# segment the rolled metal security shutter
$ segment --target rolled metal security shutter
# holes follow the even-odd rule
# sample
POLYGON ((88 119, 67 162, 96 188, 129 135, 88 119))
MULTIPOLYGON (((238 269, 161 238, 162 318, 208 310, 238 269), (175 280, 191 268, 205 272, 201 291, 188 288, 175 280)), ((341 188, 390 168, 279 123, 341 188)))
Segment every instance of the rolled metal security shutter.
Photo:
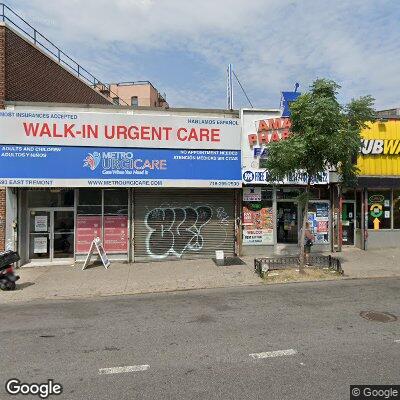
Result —
POLYGON ((160 261, 168 259, 187 259, 215 257, 215 250, 224 250, 226 256, 232 256, 234 252, 235 224, 234 205, 234 194, 233 190, 183 189, 136 189, 134 195, 134 261, 160 261))

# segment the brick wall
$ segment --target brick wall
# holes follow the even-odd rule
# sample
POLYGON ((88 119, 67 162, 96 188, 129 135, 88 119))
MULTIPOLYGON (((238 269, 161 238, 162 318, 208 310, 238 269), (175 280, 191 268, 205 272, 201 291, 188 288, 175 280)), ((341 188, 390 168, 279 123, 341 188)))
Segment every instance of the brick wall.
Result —
MULTIPOLYGON (((70 73, 40 51, 5 26, 0 26, 0 109, 4 107, 4 101, 40 102, 94 104, 110 104, 110 102, 75 76, 70 73)), ((4 251, 5 243, 6 202, 5 204, 6 189, 0 186, 0 251, 4 251)))
POLYGON ((0 26, 0 108, 4 108, 5 92, 5 28, 4 26, 0 26))
POLYGON ((76 103, 94 104, 110 104, 110 102, 75 76, 70 73, 40 51, 34 46, 26 41, 6 27, 0 27, 3 32, 0 36, 0 42, 5 39, 5 101, 43 102, 76 103))

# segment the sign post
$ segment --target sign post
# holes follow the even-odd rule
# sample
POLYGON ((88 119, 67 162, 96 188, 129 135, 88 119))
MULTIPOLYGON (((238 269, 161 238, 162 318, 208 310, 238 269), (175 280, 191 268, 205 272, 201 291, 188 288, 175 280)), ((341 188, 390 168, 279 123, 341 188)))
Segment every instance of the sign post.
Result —
POLYGON ((89 252, 87 256, 84 264, 82 268, 83 271, 88 265, 95 249, 96 249, 99 255, 103 265, 107 270, 110 265, 110 261, 107 256, 102 243, 99 237, 97 237, 92 241, 89 252))

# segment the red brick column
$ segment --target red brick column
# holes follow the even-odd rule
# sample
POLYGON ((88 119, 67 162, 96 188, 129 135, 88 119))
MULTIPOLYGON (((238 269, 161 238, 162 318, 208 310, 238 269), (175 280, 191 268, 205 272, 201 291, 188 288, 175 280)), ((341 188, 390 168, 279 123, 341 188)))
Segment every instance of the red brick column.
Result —
MULTIPOLYGON (((5 93, 5 27, 0 25, 0 109, 4 109, 5 93)), ((0 187, 0 251, 4 251, 5 243, 6 205, 6 190, 4 187, 0 187)))
POLYGON ((0 26, 0 109, 4 109, 5 93, 5 28, 4 26, 0 26))
POLYGON ((6 214, 6 190, 3 186, 0 189, 0 251, 4 251, 5 246, 5 242, 6 214))

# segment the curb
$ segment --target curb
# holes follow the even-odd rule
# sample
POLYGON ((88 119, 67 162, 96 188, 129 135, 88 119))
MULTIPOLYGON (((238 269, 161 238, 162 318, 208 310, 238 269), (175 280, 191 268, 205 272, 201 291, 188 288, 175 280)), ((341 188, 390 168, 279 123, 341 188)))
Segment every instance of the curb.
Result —
POLYGON ((29 302, 54 301, 62 300, 63 301, 69 300, 88 299, 103 298, 115 296, 131 296, 147 294, 157 294, 192 291, 197 290, 201 291, 206 290, 229 289, 247 287, 266 287, 275 285, 303 284, 321 282, 336 282, 348 280, 358 280, 381 279, 387 279, 400 278, 397 274, 396 276, 388 276, 356 277, 342 276, 336 279, 311 280, 307 281, 301 281, 279 282, 267 283, 263 282, 221 286, 209 287, 183 288, 166 289, 154 291, 145 291, 113 293, 92 294, 69 296, 65 296, 39 297, 25 300, 23 299, 14 299, 10 301, 2 302, 0 300, 0 304, 5 305, 23 304, 29 302))

